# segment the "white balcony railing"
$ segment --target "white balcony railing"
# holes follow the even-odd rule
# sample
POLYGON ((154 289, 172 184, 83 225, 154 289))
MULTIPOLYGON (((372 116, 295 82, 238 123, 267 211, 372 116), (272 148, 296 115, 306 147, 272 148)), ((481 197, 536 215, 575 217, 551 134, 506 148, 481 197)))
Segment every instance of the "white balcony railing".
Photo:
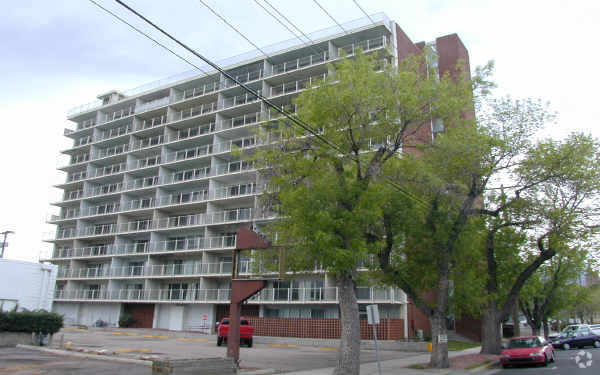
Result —
POLYGON ((140 113, 146 111, 156 108, 168 105, 169 103, 169 97, 167 96, 162 98, 161 98, 150 101, 142 104, 136 107, 136 113, 140 113))
MULTIPOLYGON (((139 289, 104 290, 90 289, 60 290, 55 291, 55 300, 98 300, 151 301, 196 302, 229 302, 231 294, 231 289, 202 289, 187 288, 183 289, 139 289)), ((284 303, 339 303, 339 293, 337 288, 265 288, 256 295, 249 299, 248 303, 263 303, 267 302, 284 303)), ((358 302, 403 303, 407 302, 405 293, 398 289, 392 288, 380 288, 358 287, 357 292, 358 302)))
POLYGON ((388 40, 386 36, 381 36, 376 38, 361 41, 346 45, 342 47, 338 48, 338 55, 340 56, 343 54, 349 55, 353 55, 359 47, 364 52, 376 49, 387 46, 389 44, 388 40))
POLYGON ((58 248, 53 253, 52 259, 100 257, 119 255, 135 255, 151 253, 166 253, 182 251, 200 251, 213 249, 230 249, 235 248, 235 235, 229 236, 203 237, 187 238, 183 239, 138 243, 101 245, 78 248, 58 248))
MULTIPOLYGON (((236 106, 250 103, 258 101, 258 96, 248 93, 243 94, 231 97, 226 97, 223 99, 222 108, 228 108, 236 106)), ((261 90, 256 90, 258 95, 261 95, 261 90)))
MULTIPOLYGON (((236 74, 231 74, 237 82, 244 83, 249 83, 260 79, 263 77, 263 73, 262 69, 258 69, 253 71, 236 74)), ((234 80, 226 79, 224 87, 228 88, 238 85, 234 80)))
POLYGON ((220 89, 220 85, 218 81, 213 82, 209 83, 199 86, 183 90, 182 92, 176 93, 175 97, 175 101, 181 101, 189 99, 195 97, 206 95, 214 92, 220 89))
POLYGON ((272 75, 280 74, 286 72, 295 70, 313 65, 322 63, 329 60, 329 53, 326 51, 322 51, 324 52, 303 57, 296 59, 273 65, 272 70, 272 75))
POLYGON ((217 101, 212 103, 207 103, 203 104, 193 107, 182 110, 174 113, 172 121, 176 121, 198 116, 206 114, 213 112, 217 110, 217 101))
POLYGON ((327 75, 326 73, 320 75, 312 76, 306 79, 284 83, 270 88, 270 95, 271 97, 283 95, 296 92, 311 87, 315 84, 319 83, 326 79, 327 75))

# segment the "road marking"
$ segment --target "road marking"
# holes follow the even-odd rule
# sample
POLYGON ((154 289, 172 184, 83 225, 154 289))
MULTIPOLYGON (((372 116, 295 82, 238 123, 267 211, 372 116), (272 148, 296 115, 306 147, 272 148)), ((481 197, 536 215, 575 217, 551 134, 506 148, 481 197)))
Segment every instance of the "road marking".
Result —
POLYGON ((338 347, 319 347, 319 350, 330 351, 334 350, 338 350, 340 348, 338 347))
POLYGON ((291 344, 270 344, 269 347, 276 348, 297 348, 297 345, 291 344))
POLYGON ((146 335, 141 336, 144 338, 153 338, 168 339, 168 336, 162 336, 146 335))
POLYGON ((122 350, 117 350, 117 352, 122 353, 150 353, 153 351, 150 349, 120 349, 122 350))
POLYGON ((178 341, 187 342, 209 342, 209 340, 208 339, 200 338, 179 338, 178 341))

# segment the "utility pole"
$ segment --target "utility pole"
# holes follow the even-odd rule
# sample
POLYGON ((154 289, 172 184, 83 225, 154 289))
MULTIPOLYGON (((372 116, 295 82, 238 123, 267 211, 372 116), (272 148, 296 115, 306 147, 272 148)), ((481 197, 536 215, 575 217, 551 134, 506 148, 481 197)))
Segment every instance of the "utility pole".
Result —
POLYGON ((3 241, 1 245, 0 259, 3 258, 4 250, 7 245, 6 241, 8 233, 9 234, 13 234, 16 232, 12 231, 3 231, 5 232, 0 232, 0 234, 3 234, 4 236, 3 241))

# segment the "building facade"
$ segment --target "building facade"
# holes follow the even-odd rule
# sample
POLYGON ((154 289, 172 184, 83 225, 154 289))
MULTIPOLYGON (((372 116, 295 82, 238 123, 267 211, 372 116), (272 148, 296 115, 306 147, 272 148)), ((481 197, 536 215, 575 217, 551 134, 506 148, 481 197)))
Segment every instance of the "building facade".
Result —
MULTIPOLYGON (((201 74, 194 72, 125 93, 114 91, 99 96, 99 101, 73 110, 67 116, 76 126, 65 130, 65 135, 73 140, 73 146, 62 153, 69 155, 71 163, 59 169, 67 173, 66 182, 57 186, 64 191, 63 200, 53 203, 61 212, 50 220, 58 229, 46 240, 54 244, 53 254, 46 260, 58 265, 54 310, 65 315, 67 323, 92 324, 99 319, 115 326, 123 311, 133 314, 139 326, 177 330, 212 329, 214 322, 227 313, 230 294, 232 251, 236 243, 235 233, 240 226, 259 227, 275 217, 270 213, 261 211, 258 199, 265 186, 251 162, 241 160, 235 150, 250 150, 261 143, 255 134, 256 127, 278 118, 279 114, 220 73, 201 74)), ((268 57, 253 52, 219 64, 230 74, 279 106, 293 112, 292 99, 313 82, 324 78, 332 68, 330 64, 344 56, 352 56, 358 47, 367 53, 378 52, 391 65, 412 53, 419 53, 425 44, 413 44, 400 28, 382 13, 344 25, 345 33, 337 28, 311 33, 312 46, 290 40, 267 48, 268 57)), ((241 314, 259 319, 334 319, 338 318, 337 291, 326 275, 317 270, 312 274, 290 281, 270 281, 267 287, 245 305, 241 314)), ((362 312, 367 304, 378 304, 381 316, 400 327, 397 336, 411 335, 406 296, 401 290, 364 285, 357 290, 362 312)), ((468 61, 466 50, 455 34, 434 41, 440 71, 454 68, 459 58, 468 61)), ((241 274, 249 272, 250 259, 241 258, 241 274)), ((433 125, 420 136, 431 138, 435 129, 433 125)))
POLYGON ((16 308, 18 311, 27 310, 42 310, 51 311, 53 306, 54 292, 58 267, 55 265, 45 264, 5 259, 0 259, 0 311, 11 311, 16 308))

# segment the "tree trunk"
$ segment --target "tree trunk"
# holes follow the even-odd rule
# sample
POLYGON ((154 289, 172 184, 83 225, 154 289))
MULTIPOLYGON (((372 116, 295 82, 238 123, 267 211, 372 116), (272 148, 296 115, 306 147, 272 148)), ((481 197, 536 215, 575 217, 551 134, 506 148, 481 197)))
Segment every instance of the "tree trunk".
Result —
POLYGON ((430 366, 433 368, 449 368, 448 345, 447 343, 439 343, 438 340, 439 335, 447 335, 447 332, 445 315, 439 308, 436 308, 433 314, 430 318, 430 322, 432 335, 432 351, 430 361, 430 366))
POLYGON ((336 367, 333 372, 333 375, 358 375, 360 370, 360 325, 358 305, 355 290, 355 282, 348 274, 335 279, 338 290, 341 329, 340 346, 338 353, 338 362, 336 367))
POLYGON ((497 308, 495 301, 490 301, 486 312, 483 313, 482 318, 482 346, 481 353, 486 354, 499 354, 502 350, 502 344, 500 328, 500 320, 499 316, 500 314, 497 308))
POLYGON ((513 304, 512 315, 513 322, 514 326, 514 337, 518 337, 521 336, 520 328, 519 309, 517 303, 513 304))
POLYGON ((530 324, 530 326, 532 330, 532 335, 535 336, 539 336, 540 334, 540 325, 537 321, 530 324))
POLYGON ((450 368, 448 351, 446 317, 448 309, 449 299, 449 265, 447 252, 443 252, 438 260, 438 272, 439 276, 438 285, 438 289, 436 294, 437 306, 434 308, 430 317, 429 316, 432 336, 432 353, 430 359, 430 366, 433 368, 450 368), (439 343, 440 334, 446 338, 446 342, 439 343))
POLYGON ((550 333, 549 328, 549 324, 547 319, 544 319, 543 324, 543 328, 544 336, 547 340, 550 333))

